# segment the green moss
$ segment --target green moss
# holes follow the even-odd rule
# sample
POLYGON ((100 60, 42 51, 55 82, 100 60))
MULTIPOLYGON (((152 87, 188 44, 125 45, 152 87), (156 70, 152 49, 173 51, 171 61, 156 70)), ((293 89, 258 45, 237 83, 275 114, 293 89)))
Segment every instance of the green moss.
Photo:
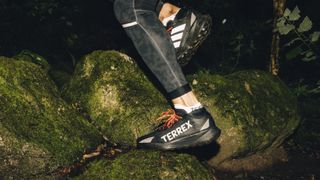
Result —
POLYGON ((220 158, 229 156, 231 153, 233 157, 245 156, 244 155, 262 150, 271 146, 281 144, 286 137, 293 133, 299 122, 297 111, 297 104, 296 99, 284 84, 276 77, 261 71, 245 71, 235 73, 231 75, 223 77, 203 72, 197 74, 189 77, 190 81, 195 80, 199 83, 193 87, 203 103, 207 105, 210 110, 216 118, 218 126, 223 129, 222 135, 219 141, 222 146, 220 156, 213 161, 213 165, 220 161, 220 158), (232 137, 234 137, 238 143, 229 148, 224 147, 223 144, 230 143, 232 137))
MULTIPOLYGON (((279 79, 265 72, 252 70, 239 72, 226 76, 213 75, 207 72, 201 72, 187 77, 193 86, 194 91, 202 102, 213 115, 218 126, 223 130, 218 142, 221 146, 219 153, 210 161, 213 165, 217 165, 223 161, 234 158, 238 158, 253 153, 274 147, 282 143, 284 139, 292 133, 299 123, 299 119, 297 115, 296 99, 279 79)), ((115 51, 97 51, 88 55, 79 63, 70 83, 65 90, 65 95, 72 103, 77 105, 90 115, 94 123, 101 128, 104 135, 114 142, 124 144, 135 145, 136 138, 146 133, 152 129, 160 112, 168 108, 166 101, 132 61, 115 51)))
POLYGON ((186 154, 181 154, 167 153, 148 151, 139 151, 135 150, 130 152, 119 157, 113 161, 104 161, 102 160, 92 163, 88 169, 79 179, 137 179, 204 179, 210 179, 210 174, 208 170, 194 157, 186 154))
POLYGON ((132 61, 131 59, 115 51, 96 51, 91 54, 84 57, 81 62, 77 65, 75 72, 69 84, 64 91, 64 95, 73 105, 82 107, 91 117, 96 125, 100 127, 103 133, 111 140, 118 143, 130 145, 134 145, 137 137, 149 131, 152 123, 150 119, 154 119, 163 111, 167 108, 165 99, 161 95, 153 86, 132 61))
POLYGON ((93 147, 99 143, 100 137, 98 131, 83 118, 77 114, 77 112, 61 99, 56 86, 48 77, 46 72, 38 66, 32 63, 24 61, 18 61, 0 56, 0 120, 0 124, 7 129, 19 139, 35 145, 47 152, 52 157, 49 163, 52 169, 59 166, 71 164, 75 160, 80 157, 85 148, 93 147))
POLYGON ((12 57, 13 58, 17 60, 20 60, 34 63, 34 64, 38 65, 43 69, 46 71, 49 71, 50 67, 49 63, 47 62, 45 58, 38 54, 27 50, 23 50, 18 54, 12 57))
POLYGON ((18 179, 22 177, 44 178, 47 171, 51 167, 48 167, 48 162, 50 162, 52 157, 51 157, 49 152, 35 144, 26 141, 18 138, 13 134, 0 124, 0 178, 7 179, 18 179))

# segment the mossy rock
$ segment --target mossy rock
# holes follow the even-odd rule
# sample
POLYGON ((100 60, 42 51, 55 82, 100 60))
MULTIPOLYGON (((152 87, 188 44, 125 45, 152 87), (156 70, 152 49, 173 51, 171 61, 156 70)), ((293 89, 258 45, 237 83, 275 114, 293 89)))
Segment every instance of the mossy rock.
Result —
POLYGON ((17 60, 19 60, 31 62, 39 66, 44 69, 44 70, 48 72, 50 69, 51 68, 50 65, 44 57, 34 52, 27 50, 22 50, 21 52, 12 57, 13 58, 17 60))
POLYGON ((85 57, 77 65, 74 73, 69 84, 63 89, 63 95, 74 107, 78 107, 81 112, 87 112, 93 121, 100 129, 103 134, 112 141, 126 145, 134 145, 137 137, 149 131, 154 122, 150 119, 155 119, 167 106, 167 102, 142 73, 137 66, 128 56, 115 51, 97 51, 85 57))
POLYGON ((48 164, 52 157, 50 153, 46 149, 41 147, 35 143, 29 142, 16 136, 15 134, 11 132, 0 123, 0 179, 17 179, 23 177, 45 177, 46 172, 48 164))
POLYGON ((270 151, 281 145, 286 138, 294 132, 298 125, 300 120, 298 114, 296 98, 279 78, 265 72, 252 70, 250 71, 242 71, 226 76, 213 75, 206 72, 201 72, 197 74, 190 76, 189 80, 198 83, 193 83, 193 88, 200 100, 206 105, 208 109, 214 116, 218 126, 222 129, 222 133, 217 142, 220 146, 219 154, 210 160, 210 164, 217 166, 222 162, 234 158, 240 158, 261 151, 270 151))
MULTIPOLYGON (((215 75, 203 71, 188 77, 197 95, 201 101, 215 117, 217 125, 223 130, 218 141, 221 151, 209 162, 215 166, 226 160, 246 156, 264 150, 272 149, 282 143, 285 138, 292 134, 299 122, 296 99, 280 79, 265 72, 252 70, 239 72, 226 76, 215 75)), ((113 142, 135 146, 136 138, 149 132, 154 125, 161 111, 165 111, 168 107, 165 99, 148 80, 134 63, 127 57, 115 51, 97 51, 84 57, 77 66, 74 74, 64 92, 67 99, 82 110, 90 115, 94 123, 101 128, 102 133, 113 142)))
POLYGON ((69 165, 81 157, 85 149, 94 147, 100 142, 101 138, 98 131, 83 118, 60 97, 60 94, 52 80, 49 79, 46 72, 41 68, 33 63, 25 61, 18 61, 10 58, 0 57, 0 158, 0 171, 1 176, 26 177, 40 176, 51 172, 61 166, 69 165))
POLYGON ((84 173, 77 179, 104 179, 108 180, 129 179, 142 179, 140 180, 149 179, 199 179, 203 180, 207 179, 209 180, 211 175, 209 170, 203 165, 193 156, 185 154, 165 153, 163 152, 145 151, 134 150, 121 156, 112 161, 108 160, 101 160, 93 162, 84 173))

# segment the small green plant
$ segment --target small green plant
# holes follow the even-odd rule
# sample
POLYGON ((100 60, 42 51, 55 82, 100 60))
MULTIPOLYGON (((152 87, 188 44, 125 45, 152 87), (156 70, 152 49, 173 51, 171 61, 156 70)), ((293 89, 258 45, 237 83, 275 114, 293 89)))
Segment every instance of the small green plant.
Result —
POLYGON ((285 55, 287 60, 291 60, 296 58, 300 58, 306 62, 312 61, 319 58, 318 49, 316 44, 319 42, 320 35, 320 31, 311 31, 313 24, 308 15, 303 18, 300 14, 300 9, 296 6, 292 11, 287 8, 284 13, 282 17, 278 19, 276 31, 277 31, 283 36, 289 37, 290 41, 285 43, 284 47, 290 47, 290 49, 285 55))
POLYGON ((291 85, 292 87, 291 89, 294 94, 298 97, 306 97, 311 96, 316 94, 320 94, 320 80, 314 85, 309 85, 302 79, 300 79, 300 81, 296 83, 291 85))
POLYGON ((320 80, 316 83, 316 87, 311 90, 310 89, 310 93, 319 94, 320 92, 320 80))

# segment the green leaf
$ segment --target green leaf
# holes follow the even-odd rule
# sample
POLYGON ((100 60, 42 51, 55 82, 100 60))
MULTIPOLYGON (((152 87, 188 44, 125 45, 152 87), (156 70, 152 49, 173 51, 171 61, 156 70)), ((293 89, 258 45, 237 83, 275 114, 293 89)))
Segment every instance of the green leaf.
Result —
POLYGON ((290 17, 288 16, 292 13, 291 12, 288 8, 286 8, 283 15, 285 17, 290 17))
POLYGON ((308 16, 306 16, 301 24, 299 25, 298 32, 304 32, 309 31, 312 27, 312 22, 308 16))
POLYGON ((278 29, 280 34, 282 35, 286 35, 294 29, 295 29, 295 26, 290 24, 288 24, 286 25, 278 27, 280 28, 278 29))
POLYGON ((314 56, 310 56, 312 57, 304 57, 302 60, 306 62, 309 62, 316 59, 318 57, 314 56))
POLYGON ((276 30, 277 31, 282 35, 286 35, 291 31, 296 28, 295 27, 293 24, 288 24, 286 23, 286 19, 282 17, 283 18, 279 18, 277 22, 276 27, 277 27, 276 30))
POLYGON ((315 42, 319 40, 320 34, 320 32, 318 31, 314 32, 310 35, 311 42, 315 42))
POLYGON ((284 26, 286 22, 286 19, 282 17, 277 20, 277 25, 276 23, 277 27, 279 27, 284 26))
POLYGON ((300 55, 302 51, 303 51, 301 47, 297 47, 291 50, 286 54, 286 58, 287 60, 291 60, 295 58, 299 55, 300 55))
POLYGON ((305 55, 305 57, 309 58, 310 57, 314 55, 315 54, 311 51, 308 51, 305 55))
POLYGON ((303 56, 302 60, 306 62, 308 62, 316 59, 317 58, 313 51, 311 50, 307 50, 309 51, 306 51, 300 54, 304 55, 303 56))
POLYGON ((296 6, 293 11, 289 14, 289 18, 288 16, 289 21, 298 21, 296 20, 300 19, 301 15, 300 17, 300 11, 298 7, 296 6))

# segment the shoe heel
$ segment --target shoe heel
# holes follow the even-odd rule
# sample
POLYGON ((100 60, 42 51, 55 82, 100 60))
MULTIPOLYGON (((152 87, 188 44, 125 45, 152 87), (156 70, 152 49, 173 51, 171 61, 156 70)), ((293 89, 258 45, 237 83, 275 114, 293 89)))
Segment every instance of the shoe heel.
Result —
POLYGON ((207 132, 197 139, 197 143, 202 144, 207 144, 215 140, 220 136, 221 132, 221 130, 217 128, 210 128, 207 132))

